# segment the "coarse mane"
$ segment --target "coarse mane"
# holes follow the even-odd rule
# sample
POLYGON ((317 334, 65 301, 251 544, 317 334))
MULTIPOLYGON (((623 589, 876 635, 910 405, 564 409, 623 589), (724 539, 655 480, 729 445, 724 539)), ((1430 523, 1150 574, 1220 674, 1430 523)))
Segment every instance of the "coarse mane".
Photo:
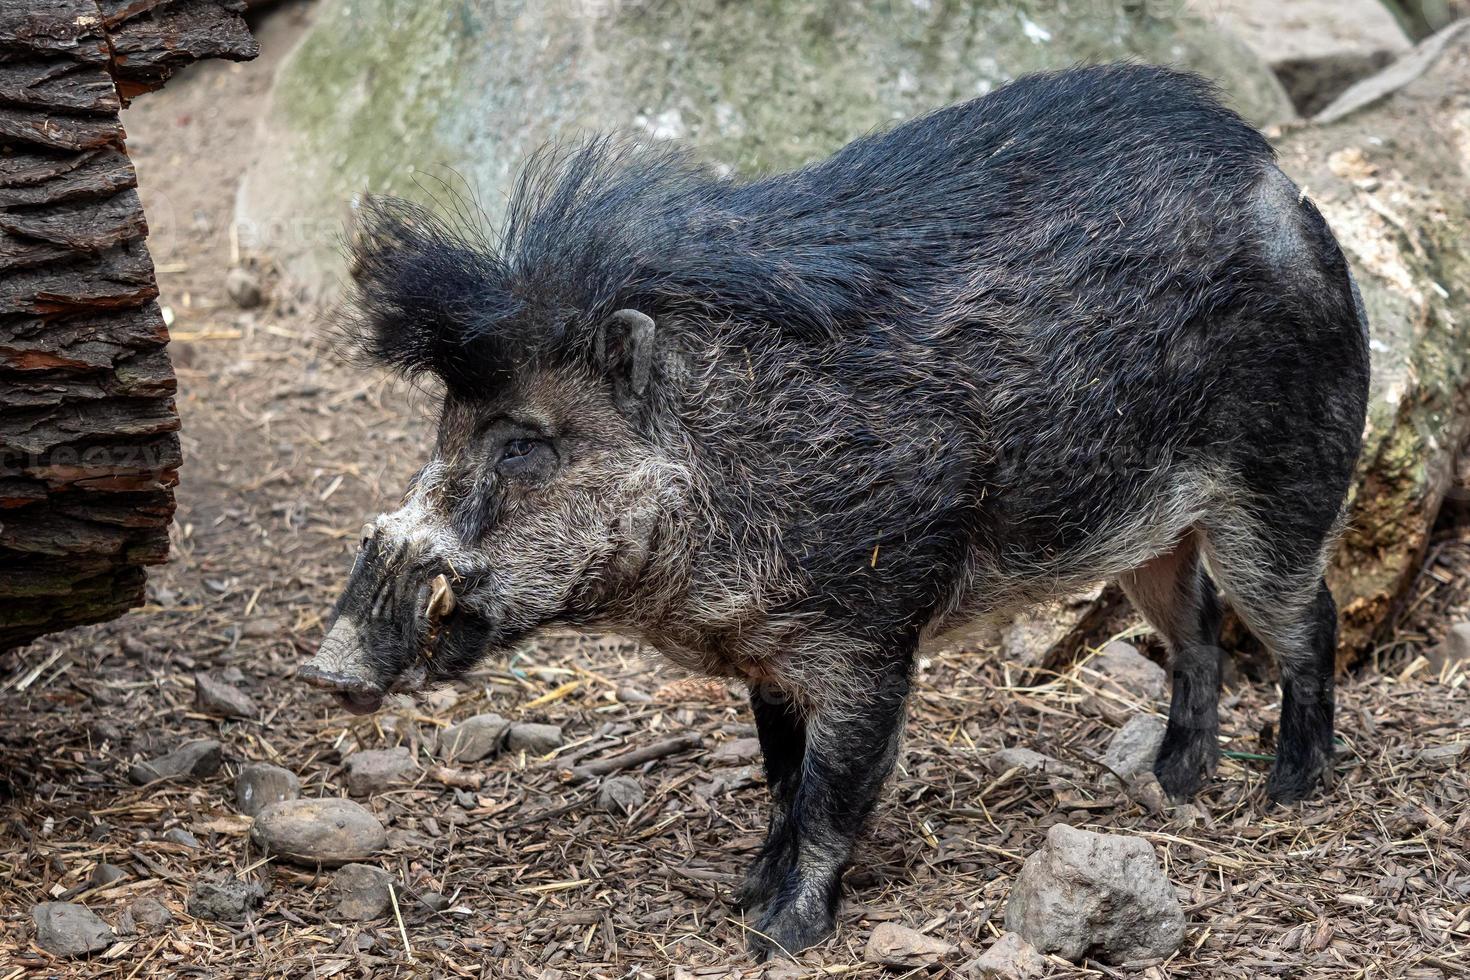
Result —
POLYGON ((745 343, 865 340, 881 346, 895 323, 913 337, 937 337, 971 320, 987 296, 1006 309, 1052 312, 1101 273, 1123 275, 1128 260, 1146 266, 1155 239, 1133 240, 1117 216, 1136 206, 1136 175, 1146 175, 1166 196, 1209 184, 1205 171, 1253 173, 1272 152, 1263 139, 1220 103, 1208 81, 1167 69, 1114 65, 1021 79, 978 101, 956 105, 859 139, 807 168, 748 181, 720 176, 682 150, 607 137, 535 153, 513 188, 502 228, 491 233, 467 218, 452 222, 402 200, 377 198, 364 205, 352 249, 354 296, 341 326, 352 348, 405 374, 436 374, 453 390, 485 392, 535 363, 591 362, 610 313, 628 307, 653 317, 664 335, 690 316, 729 326, 726 334, 745 343), (1056 202, 1075 194, 1079 173, 1123 173, 1084 202, 1089 213, 1056 216, 1056 202), (1107 114, 1122 146, 1094 140, 1099 112, 1107 114), (1104 265, 1084 245, 1100 234, 1108 238, 1104 265))

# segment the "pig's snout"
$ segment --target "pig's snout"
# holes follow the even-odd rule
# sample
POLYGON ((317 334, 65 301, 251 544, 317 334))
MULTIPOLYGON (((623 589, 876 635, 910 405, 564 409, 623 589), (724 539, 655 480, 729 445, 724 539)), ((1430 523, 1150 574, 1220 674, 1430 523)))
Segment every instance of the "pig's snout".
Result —
POLYGON ((332 692, 343 706, 354 713, 367 714, 378 710, 387 691, 373 675, 356 626, 351 619, 341 616, 326 635, 316 655, 298 668, 297 679, 313 686, 332 692))
POLYGON ((374 627, 384 625, 369 617, 365 624, 359 622, 360 612, 340 615, 323 640, 316 655, 297 669, 298 680, 333 693, 341 705, 353 713, 367 714, 379 709, 387 693, 415 690, 424 683, 427 673, 426 661, 431 659, 445 621, 454 615, 458 602, 448 576, 440 574, 419 588, 415 604, 405 611, 405 622, 414 624, 409 631, 419 637, 419 644, 386 638, 394 631, 379 629, 376 636, 370 634, 374 627), (373 646, 379 646, 379 656, 374 656, 373 646))

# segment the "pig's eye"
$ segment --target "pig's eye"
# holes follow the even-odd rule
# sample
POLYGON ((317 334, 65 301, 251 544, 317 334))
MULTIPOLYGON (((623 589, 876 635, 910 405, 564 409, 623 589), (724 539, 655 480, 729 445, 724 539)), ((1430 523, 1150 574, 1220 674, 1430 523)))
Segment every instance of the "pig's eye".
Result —
POLYGON ((502 461, 514 459, 526 456, 533 452, 539 440, 524 438, 518 438, 507 441, 502 454, 502 461))
POLYGON ((555 467, 557 453, 545 439, 526 437, 517 437, 508 440, 502 448, 497 470, 504 475, 541 479, 548 478, 555 467))

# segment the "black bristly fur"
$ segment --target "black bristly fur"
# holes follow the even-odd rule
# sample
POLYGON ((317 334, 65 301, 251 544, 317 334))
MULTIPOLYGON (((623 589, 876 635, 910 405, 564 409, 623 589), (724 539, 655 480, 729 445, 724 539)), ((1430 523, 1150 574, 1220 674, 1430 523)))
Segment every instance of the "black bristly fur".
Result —
POLYGON ((396 369, 439 376, 449 390, 431 477, 410 506, 383 521, 418 571, 467 568, 458 652, 435 661, 448 674, 550 622, 627 631, 691 666, 749 680, 778 813, 740 898, 758 909, 761 950, 810 944, 831 928, 841 867, 895 755, 913 656, 921 641, 973 619, 1115 576, 1170 649, 1176 700, 1155 772, 1172 796, 1193 792, 1217 760, 1218 604, 1230 604, 1276 654, 1283 668, 1283 744, 1267 790, 1283 802, 1306 795, 1331 769, 1333 606, 1320 578, 1361 442, 1368 378, 1367 325, 1345 260, 1323 218, 1276 167, 1271 147, 1192 74, 1118 64, 1023 78, 987 96, 863 138, 804 170, 751 180, 722 178, 681 152, 601 140, 534 159, 512 194, 506 224, 495 236, 452 226, 402 202, 370 202, 355 249, 356 314, 347 327, 359 348, 396 369), (613 312, 632 308, 656 321, 651 384, 631 410, 602 392, 613 368, 598 361, 613 312), (542 423, 516 416, 530 402, 552 431, 535 430, 567 474, 531 490, 499 477, 483 432, 542 423))

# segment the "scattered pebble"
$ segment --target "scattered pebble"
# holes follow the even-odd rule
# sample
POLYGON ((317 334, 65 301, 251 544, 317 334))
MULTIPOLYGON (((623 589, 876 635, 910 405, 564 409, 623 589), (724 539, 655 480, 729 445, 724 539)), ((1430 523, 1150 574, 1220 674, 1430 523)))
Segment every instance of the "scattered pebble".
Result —
POLYGON ((392 901, 389 892, 389 884, 394 880, 391 874, 376 866, 358 863, 343 865, 333 876, 332 887, 338 913, 344 918, 359 921, 366 921, 382 917, 390 911, 392 901))
POLYGON ((198 710, 207 714, 224 717, 253 718, 259 716, 259 709, 249 695, 221 679, 202 672, 194 674, 195 690, 195 705, 198 710))
POLYGON ((753 785, 757 782, 755 765, 729 766, 711 769, 707 772, 708 779, 697 783, 694 789, 695 796, 702 800, 706 801, 729 792, 753 785))
POLYGON ((124 913, 135 926, 151 929, 159 929, 167 926, 173 922, 173 916, 166 906, 155 898, 147 896, 141 896, 128 905, 124 913))
POLYGON ((1465 663, 1470 665, 1470 622, 1462 622, 1451 626, 1443 642, 1431 651, 1428 657, 1432 668, 1436 674, 1440 673, 1447 664, 1465 663))
POLYGON ((1470 741, 1426 747, 1417 754, 1420 761, 1433 768, 1450 768, 1455 766, 1459 761, 1470 749, 1470 741))
POLYGON ((386 832, 376 817, 360 805, 350 800, 338 798, 288 800, 270 804, 259 812, 251 829, 252 839, 266 850, 283 858, 305 865, 337 865, 365 861, 387 844, 386 832))
POLYGON ((525 752, 530 755, 543 755, 561 746, 564 742, 562 730, 559 726, 547 724, 525 723, 517 723, 510 726, 507 740, 509 749, 513 752, 525 752))
MULTIPOLYGON (((1151 769, 1147 768, 1130 776, 1124 786, 1127 797, 1137 803, 1150 813, 1161 814, 1169 810, 1170 802, 1162 786, 1151 769)), ((1110 774, 1107 779, 1111 779, 1110 774)))
POLYGON ((1135 775, 1150 772, 1165 734, 1166 724, 1162 719, 1150 714, 1141 714, 1132 716, 1114 735, 1100 761, 1111 771, 1104 773, 1103 781, 1107 784, 1118 785, 1114 774, 1125 782, 1135 775))
POLYGON ((111 927, 93 912, 77 903, 49 902, 32 906, 31 913, 36 925, 38 945, 51 954, 61 957, 76 957, 104 951, 114 942, 115 935, 111 927))
POLYGON ((164 841, 196 849, 201 846, 199 841, 191 832, 179 827, 175 827, 164 832, 160 837, 164 841))
POLYGON ((295 774, 283 768, 268 763, 250 762, 242 767, 235 781, 235 791, 237 807, 242 814, 254 817, 263 808, 271 803, 299 798, 301 783, 295 774))
POLYGON ((430 891, 418 895, 417 898, 422 905, 435 912, 442 912, 449 908, 450 902, 447 897, 438 892, 430 891))
POLYGON ((625 704, 641 704, 652 703, 653 697, 645 691, 629 686, 623 686, 616 689, 615 696, 618 701, 625 704))
POLYGON ((500 751, 510 727, 510 723, 497 714, 489 713, 470 717, 444 731, 439 740, 440 755, 448 762, 476 762, 500 751))
POLYGON ((605 779, 600 785, 598 793, 598 804, 605 811, 619 815, 627 815, 645 802, 646 794, 641 784, 634 778, 624 776, 605 779))
POLYGON ((1012 888, 1005 915, 1005 926, 1044 953, 1055 953, 1075 962, 1086 956, 1111 964, 1172 955, 1180 946, 1184 933, 1184 916, 1175 890, 1163 873, 1153 848, 1146 840, 1136 837, 1098 834, 1059 824, 1050 827, 1044 846, 1027 859, 1012 888))
POLYGON ((1031 749, 1019 746, 1002 748, 992 753, 987 760, 988 769, 997 774, 1001 774, 1012 769, 1019 769, 1026 772, 1059 772, 1066 768, 1056 760, 1046 755, 1031 749))
POLYGON ((104 862, 96 865, 90 875, 89 882, 92 887, 103 888, 128 877, 128 872, 123 868, 114 864, 104 862))
POLYGON ((710 754, 710 761, 715 764, 736 765, 748 764, 760 758, 761 750, 759 739, 755 737, 738 738, 720 743, 710 754))
POLYGON ((186 743, 168 754, 146 762, 139 762, 129 768, 129 780, 137 785, 143 785, 160 779, 180 777, 203 778, 215 774, 221 766, 223 750, 221 743, 213 739, 202 739, 186 743))
POLYGON ((873 931, 864 950, 864 961, 888 966, 908 968, 929 966, 938 963, 955 950, 954 945, 892 922, 885 922, 878 925, 873 931))
POLYGON ((230 874, 216 879, 202 879, 194 883, 187 900, 186 907, 189 914, 197 918, 221 921, 240 921, 247 912, 263 902, 264 894, 261 884, 239 880, 230 874))
POLYGON ((349 794, 356 796, 369 796, 411 781, 418 771, 411 751, 406 746, 383 750, 365 750, 353 753, 346 760, 346 782, 349 794))
POLYGON ((259 278, 248 269, 237 266, 230 269, 225 279, 225 289, 231 300, 240 308, 247 309, 258 307, 263 302, 263 294, 259 278))
POLYGON ((970 975, 998 980, 1030 980, 1043 976, 1047 971, 1047 961, 1035 948, 1016 933, 1006 931, 972 965, 974 970, 970 975))

